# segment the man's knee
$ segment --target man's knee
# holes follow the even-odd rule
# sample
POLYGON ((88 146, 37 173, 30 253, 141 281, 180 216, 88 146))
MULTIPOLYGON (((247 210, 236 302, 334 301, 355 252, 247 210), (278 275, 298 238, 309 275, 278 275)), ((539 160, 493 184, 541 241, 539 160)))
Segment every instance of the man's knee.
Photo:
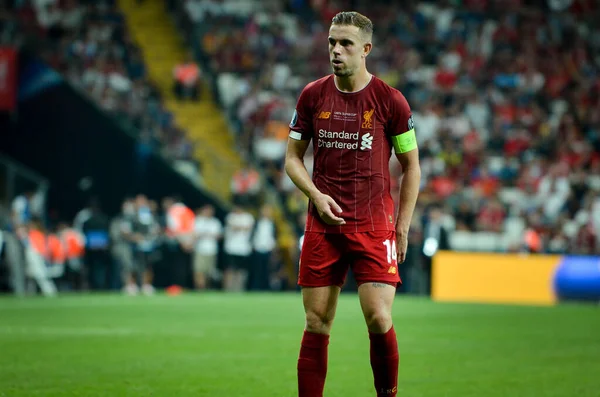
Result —
POLYGON ((306 315, 306 330, 309 332, 324 334, 329 334, 333 321, 333 315, 325 312, 321 312, 313 310, 307 310, 306 315))
POLYGON ((388 331, 392 326, 392 318, 391 313, 385 310, 379 309, 381 310, 375 310, 365 313, 365 318, 369 331, 375 333, 384 333, 388 331))

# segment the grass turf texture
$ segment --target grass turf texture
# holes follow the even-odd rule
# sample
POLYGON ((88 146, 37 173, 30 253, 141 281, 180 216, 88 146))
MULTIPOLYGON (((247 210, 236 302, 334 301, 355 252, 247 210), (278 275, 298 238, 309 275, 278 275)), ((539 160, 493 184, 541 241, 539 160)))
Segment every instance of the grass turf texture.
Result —
MULTIPOLYGON (((296 395, 296 362, 303 325, 301 302, 299 294, 246 295, 210 293, 178 296, 130 297, 115 295, 70 295, 53 299, 0 297, 0 397, 62 396, 162 396, 212 396, 284 397, 296 395)), ((569 305, 547 308, 490 305, 442 304, 414 298, 398 298, 393 310, 401 354, 399 396, 422 397, 519 397, 600 397, 600 307, 569 305)), ((342 295, 330 345, 329 372, 325 392, 326 397, 351 397, 374 396, 369 358, 369 343, 356 295, 342 295)))

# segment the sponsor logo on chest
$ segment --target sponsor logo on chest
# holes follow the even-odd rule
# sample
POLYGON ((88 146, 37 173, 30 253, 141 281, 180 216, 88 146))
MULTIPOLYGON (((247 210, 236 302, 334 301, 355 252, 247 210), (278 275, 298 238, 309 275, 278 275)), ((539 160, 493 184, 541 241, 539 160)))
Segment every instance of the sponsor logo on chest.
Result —
POLYGON ((339 132, 320 129, 318 132, 318 148, 339 149, 364 150, 372 150, 373 140, 374 136, 370 133, 361 134, 358 132, 352 133, 343 131, 339 132))

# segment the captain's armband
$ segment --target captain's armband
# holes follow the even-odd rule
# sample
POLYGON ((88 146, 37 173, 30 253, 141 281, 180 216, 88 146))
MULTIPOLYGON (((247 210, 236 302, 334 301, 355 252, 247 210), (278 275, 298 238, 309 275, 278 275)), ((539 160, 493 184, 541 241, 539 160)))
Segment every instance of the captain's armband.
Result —
POLYGON ((417 142, 414 128, 400 135, 392 136, 391 138, 395 153, 406 153, 411 151, 417 148, 417 142))

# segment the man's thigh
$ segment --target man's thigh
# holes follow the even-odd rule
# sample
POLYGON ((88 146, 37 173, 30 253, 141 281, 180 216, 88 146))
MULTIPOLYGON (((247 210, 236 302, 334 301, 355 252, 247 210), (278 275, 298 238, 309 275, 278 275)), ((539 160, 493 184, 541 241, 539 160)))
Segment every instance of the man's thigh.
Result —
POLYGON ((395 287, 401 282, 398 270, 398 266, 396 256, 396 237, 394 231, 376 231, 372 232, 347 234, 348 242, 347 256, 352 259, 350 265, 358 286, 368 282, 375 282, 389 284, 395 287))
POLYGON ((344 284, 349 265, 345 257, 346 244, 345 235, 341 234, 322 233, 306 232, 305 235, 300 258, 298 285, 305 287, 315 287, 336 286, 340 287, 344 284))

